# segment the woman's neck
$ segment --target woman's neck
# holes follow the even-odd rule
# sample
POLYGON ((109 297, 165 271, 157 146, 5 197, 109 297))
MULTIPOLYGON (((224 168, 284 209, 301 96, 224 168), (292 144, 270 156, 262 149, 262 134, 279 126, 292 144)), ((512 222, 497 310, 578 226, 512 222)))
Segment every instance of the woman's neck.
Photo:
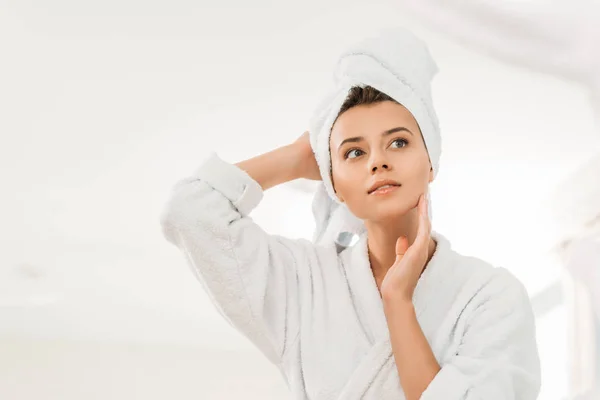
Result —
MULTIPOLYGON (((417 235, 419 219, 418 211, 416 208, 411 210, 408 214, 403 215, 400 219, 383 223, 369 221, 365 221, 367 232, 367 245, 369 258, 373 274, 377 277, 383 277, 396 260, 395 250, 397 241, 400 236, 405 236, 408 240, 409 246, 412 245, 417 235)), ((428 256, 428 261, 432 256, 437 243, 430 237, 428 256)))

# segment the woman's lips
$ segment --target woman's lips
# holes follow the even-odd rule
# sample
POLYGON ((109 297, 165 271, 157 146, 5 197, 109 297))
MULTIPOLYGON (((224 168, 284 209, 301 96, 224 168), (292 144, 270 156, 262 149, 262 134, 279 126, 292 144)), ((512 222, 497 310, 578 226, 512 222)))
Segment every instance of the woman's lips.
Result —
POLYGON ((384 195, 393 192, 398 189, 402 185, 387 185, 387 186, 380 188, 370 193, 370 195, 384 195))

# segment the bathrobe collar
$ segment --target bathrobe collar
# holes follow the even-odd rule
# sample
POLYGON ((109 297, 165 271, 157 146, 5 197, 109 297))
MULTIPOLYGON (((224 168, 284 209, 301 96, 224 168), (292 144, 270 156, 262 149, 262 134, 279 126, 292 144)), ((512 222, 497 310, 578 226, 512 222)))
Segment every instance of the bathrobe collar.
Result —
MULTIPOLYGON (((389 340, 389 332, 384 312, 382 299, 372 272, 368 255, 367 240, 366 232, 359 237, 357 243, 343 251, 340 255, 343 259, 350 286, 354 296, 361 320, 367 333, 370 337, 371 343, 389 340)), ((449 242, 443 235, 433 230, 431 235, 437 244, 435 251, 418 281, 413 296, 413 302, 418 320, 426 309, 429 301, 435 298, 434 290, 450 267, 449 258, 451 247, 449 242)))

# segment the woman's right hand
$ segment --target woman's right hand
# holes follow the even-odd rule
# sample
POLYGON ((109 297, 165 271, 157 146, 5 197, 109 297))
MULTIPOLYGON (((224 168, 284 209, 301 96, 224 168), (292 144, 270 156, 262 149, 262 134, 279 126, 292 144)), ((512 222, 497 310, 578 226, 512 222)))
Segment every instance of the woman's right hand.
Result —
POLYGON ((315 158, 310 142, 309 135, 309 131, 306 131, 292 144, 297 152, 298 160, 297 158, 298 165, 297 165, 299 177, 311 180, 322 180, 318 165, 315 158))

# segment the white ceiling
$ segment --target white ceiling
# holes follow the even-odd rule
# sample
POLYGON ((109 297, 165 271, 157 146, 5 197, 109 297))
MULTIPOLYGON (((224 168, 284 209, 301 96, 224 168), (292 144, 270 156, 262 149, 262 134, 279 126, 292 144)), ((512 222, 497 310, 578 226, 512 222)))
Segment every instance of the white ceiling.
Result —
MULTIPOLYGON (((458 249, 512 266, 533 293, 553 281, 558 273, 556 267, 531 265, 552 242, 551 225, 543 211, 548 192, 575 167, 598 151, 600 146, 585 88, 548 76, 508 65, 478 54, 421 25, 406 10, 390 1, 227 2, 147 2, 126 0, 91 3, 60 1, 9 1, 0 6, 0 132, 2 136, 0 180, 2 184, 0 283, 0 334, 168 342, 229 347, 248 346, 217 316, 178 251, 161 236, 158 215, 174 182, 191 172, 209 150, 233 162, 293 141, 304 131, 314 106, 329 87, 333 61, 344 46, 381 26, 403 24, 427 41, 441 71, 434 84, 434 98, 442 126, 444 140, 442 169, 433 189, 434 224, 451 238, 458 249), (505 238, 511 252, 500 251, 497 238, 505 238)), ((254 219, 270 231, 299 237, 311 235, 310 195, 287 185, 270 190, 256 211, 254 219)))

